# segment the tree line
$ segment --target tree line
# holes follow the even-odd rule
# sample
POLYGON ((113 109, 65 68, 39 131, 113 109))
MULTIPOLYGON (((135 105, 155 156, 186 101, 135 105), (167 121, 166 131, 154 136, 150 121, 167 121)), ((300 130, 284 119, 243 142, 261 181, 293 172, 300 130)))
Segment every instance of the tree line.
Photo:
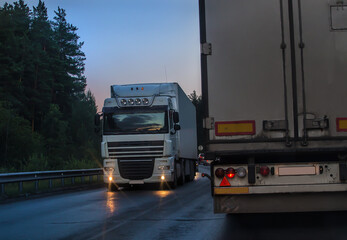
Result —
POLYGON ((67 22, 65 9, 57 7, 53 20, 49 20, 44 2, 39 1, 38 5, 30 9, 24 0, 20 0, 11 4, 6 3, 0 7, 0 172, 11 171, 23 171, 95 167, 99 165, 99 137, 94 131, 93 119, 97 109, 94 97, 90 91, 86 91, 86 78, 84 74, 85 55, 81 49, 83 45, 77 34, 77 27, 67 22))
POLYGON ((188 97, 196 108, 196 116, 197 134, 197 143, 198 147, 200 145, 205 146, 204 132, 203 125, 203 116, 204 110, 203 108, 202 97, 201 95, 197 95, 196 91, 194 89, 193 93, 189 94, 188 97))

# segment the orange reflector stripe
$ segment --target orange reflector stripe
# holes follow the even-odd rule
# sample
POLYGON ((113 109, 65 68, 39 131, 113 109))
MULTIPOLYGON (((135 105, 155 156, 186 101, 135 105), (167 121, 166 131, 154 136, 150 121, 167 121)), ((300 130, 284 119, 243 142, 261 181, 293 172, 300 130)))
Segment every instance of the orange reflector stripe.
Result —
POLYGON ((249 192, 249 188, 247 187, 233 187, 231 188, 215 188, 214 190, 214 194, 244 194, 248 194, 249 192))
POLYGON ((347 118, 336 118, 336 126, 337 132, 347 132, 347 118))
POLYGON ((224 175, 224 177, 221 183, 220 182, 220 187, 222 187, 231 186, 226 177, 224 175))
POLYGON ((255 122, 255 121, 251 120, 253 121, 238 121, 220 122, 216 122, 215 125, 215 132, 216 136, 221 136, 240 135, 253 135, 256 133, 255 122))

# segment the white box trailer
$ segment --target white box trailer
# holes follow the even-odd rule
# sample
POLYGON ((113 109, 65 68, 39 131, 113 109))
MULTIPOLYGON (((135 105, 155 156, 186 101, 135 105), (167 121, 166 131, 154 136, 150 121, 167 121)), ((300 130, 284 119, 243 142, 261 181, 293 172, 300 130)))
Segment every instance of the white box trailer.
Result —
POLYGON ((115 190, 120 186, 151 183, 169 183, 174 189, 178 183, 182 184, 186 181, 192 181, 195 177, 197 153, 196 116, 195 107, 177 83, 153 83, 147 84, 111 85, 111 98, 105 99, 103 110, 103 137, 101 145, 101 150, 105 168, 104 181, 115 190))
POLYGON ((204 126, 206 130, 206 158, 215 160, 211 172, 215 211, 232 213, 253 212, 310 211, 347 209, 347 169, 346 164, 347 154, 347 7, 342 1, 322 0, 229 0, 200 0, 201 61, 202 75, 202 95, 205 108, 204 126))

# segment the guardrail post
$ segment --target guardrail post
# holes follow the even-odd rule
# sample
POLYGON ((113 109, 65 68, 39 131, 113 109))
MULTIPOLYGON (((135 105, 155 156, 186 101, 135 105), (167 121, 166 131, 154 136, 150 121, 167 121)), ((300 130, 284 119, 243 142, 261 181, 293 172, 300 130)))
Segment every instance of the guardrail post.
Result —
POLYGON ((81 182, 84 183, 84 176, 81 177, 81 182))
POLYGON ((1 184, 1 195, 4 195, 5 193, 5 184, 1 184))
POLYGON ((61 178, 61 184, 63 188, 64 186, 64 178, 61 178))
POLYGON ((52 183, 52 179, 49 179, 49 188, 51 189, 53 184, 52 183))
POLYGON ((19 182, 19 193, 22 193, 23 191, 23 182, 19 182))
POLYGON ((100 175, 97 175, 97 181, 100 182, 100 175))
POLYGON ((71 180, 72 185, 76 184, 75 183, 75 177, 72 177, 71 180))
POLYGON ((39 182, 37 179, 35 182, 35 192, 38 192, 38 188, 39 182))
POLYGON ((89 182, 92 183, 93 179, 93 175, 89 176, 89 182))

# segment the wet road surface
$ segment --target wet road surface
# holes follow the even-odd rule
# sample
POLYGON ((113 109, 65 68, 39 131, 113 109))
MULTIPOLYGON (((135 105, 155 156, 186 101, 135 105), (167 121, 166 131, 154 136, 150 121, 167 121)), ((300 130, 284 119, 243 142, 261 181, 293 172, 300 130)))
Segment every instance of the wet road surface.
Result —
MULTIPOLYGON (((213 214, 212 198, 210 194, 210 187, 208 179, 197 176, 195 181, 186 184, 174 190, 158 190, 154 188, 138 189, 128 189, 118 192, 109 192, 105 189, 101 189, 64 194, 4 204, 0 204, 0 239, 154 239, 270 239, 347 239, 347 212, 315 213, 265 214, 230 215, 222 214, 213 214)), ((200 167, 201 171, 208 172, 208 167, 200 167)))

